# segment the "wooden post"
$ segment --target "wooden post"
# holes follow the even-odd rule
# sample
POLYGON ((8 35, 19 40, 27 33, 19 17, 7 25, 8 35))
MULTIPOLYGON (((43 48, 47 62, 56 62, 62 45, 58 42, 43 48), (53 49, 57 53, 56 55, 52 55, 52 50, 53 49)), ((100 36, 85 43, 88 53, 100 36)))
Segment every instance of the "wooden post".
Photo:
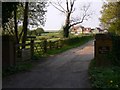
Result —
POLYGON ((14 66, 16 62, 15 59, 15 48, 14 37, 12 36, 6 36, 8 35, 2 37, 2 67, 5 68, 6 68, 10 66, 14 66))
POLYGON ((56 48, 58 48, 59 41, 56 41, 56 48))
POLYGON ((60 48, 61 48, 63 44, 64 46, 63 40, 60 40, 60 48))
POLYGON ((58 44, 58 48, 61 48, 61 40, 57 41, 60 42, 58 44))
POLYGON ((34 40, 31 40, 31 60, 34 54, 34 40))
POLYGON ((50 51, 52 48, 52 44, 50 40, 49 44, 50 46, 50 51))
POLYGON ((48 52, 47 51, 47 40, 45 39, 43 43, 44 47, 44 53, 48 52))

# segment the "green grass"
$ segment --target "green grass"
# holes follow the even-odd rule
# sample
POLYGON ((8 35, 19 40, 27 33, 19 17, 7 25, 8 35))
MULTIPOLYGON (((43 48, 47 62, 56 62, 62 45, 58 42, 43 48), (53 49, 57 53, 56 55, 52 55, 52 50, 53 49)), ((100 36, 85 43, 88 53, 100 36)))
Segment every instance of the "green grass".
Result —
MULTIPOLYGON (((57 54, 63 52, 72 48, 78 47, 78 46, 82 45, 92 39, 94 38, 90 36, 86 36, 88 37, 79 37, 68 39, 67 39, 63 42, 64 44, 65 45, 61 48, 56 49, 48 50, 48 52, 43 54, 44 55, 40 56, 37 54, 36 53, 33 57, 34 62, 37 62, 34 60, 41 60, 38 58, 45 57, 49 57, 47 56, 57 54)), ((9 67, 3 70, 2 74, 3 76, 4 77, 17 73, 29 70, 30 69, 33 67, 33 63, 31 61, 29 62, 23 62, 14 66, 9 67)), ((57 40, 59 39, 57 39, 50 39, 54 41, 57 40)))
POLYGON ((45 36, 43 32, 43 35, 39 36, 36 36, 37 39, 49 38, 53 38, 62 37, 59 33, 55 32, 50 32, 52 33, 45 33, 45 36))
POLYGON ((118 66, 110 65, 112 66, 106 67, 97 67, 96 64, 95 60, 92 60, 90 64, 89 71, 90 78, 89 76, 89 78, 91 82, 92 87, 95 88, 120 88, 120 80, 119 82, 120 78, 120 67, 118 66))
POLYGON ((2 70, 2 76, 5 77, 16 73, 25 71, 30 70, 33 66, 34 65, 30 62, 23 62, 20 64, 18 64, 14 66, 7 67, 7 68, 2 70))
POLYGON ((112 40, 113 44, 112 51, 109 53, 105 55, 103 55, 101 60, 98 59, 98 57, 96 61, 96 59, 91 60, 91 62, 89 68, 89 73, 90 77, 89 78, 91 82, 91 86, 94 88, 103 88, 101 89, 110 88, 117 88, 117 90, 119 89, 120 90, 120 61, 119 54, 120 56, 119 49, 120 48, 119 45, 120 44, 119 41, 120 41, 119 38, 120 37, 111 37, 114 39, 112 40), (99 62, 97 61, 99 60, 99 62), (100 66, 99 64, 100 62, 100 66))
POLYGON ((64 41, 64 46, 61 48, 50 50, 47 51, 48 56, 49 55, 53 55, 56 54, 61 53, 70 49, 80 46, 84 44, 90 40, 94 38, 91 36, 86 36, 84 37, 78 37, 69 39, 64 41))
POLYGON ((52 42, 60 40, 60 38, 50 38, 52 39, 47 39, 47 41, 54 41, 52 42))

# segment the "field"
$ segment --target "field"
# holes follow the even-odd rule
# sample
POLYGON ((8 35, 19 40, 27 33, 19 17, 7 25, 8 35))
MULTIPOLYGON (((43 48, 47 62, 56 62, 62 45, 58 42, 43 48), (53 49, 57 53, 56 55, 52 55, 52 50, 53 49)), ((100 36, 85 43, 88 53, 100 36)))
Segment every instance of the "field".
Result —
MULTIPOLYGON (((44 33, 40 35, 42 36, 36 36, 36 38, 34 40, 34 54, 33 58, 35 59, 42 56, 51 55, 55 54, 60 53, 69 49, 72 48, 79 46, 90 40, 90 39, 94 37, 92 36, 80 36, 82 35, 76 36, 71 36, 68 38, 63 38, 61 34, 58 32, 54 32, 52 33, 44 33)), ((30 39, 28 39, 27 44, 30 43, 30 39)), ((26 46, 26 48, 30 48, 30 46, 26 46)))

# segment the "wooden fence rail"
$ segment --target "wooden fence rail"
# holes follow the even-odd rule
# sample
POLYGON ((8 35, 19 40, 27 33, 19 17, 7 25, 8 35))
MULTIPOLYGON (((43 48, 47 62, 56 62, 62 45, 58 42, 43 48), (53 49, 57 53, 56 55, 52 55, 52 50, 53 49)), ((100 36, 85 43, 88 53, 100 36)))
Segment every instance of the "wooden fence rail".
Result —
POLYGON ((34 42, 36 41, 32 38, 34 38, 33 36, 29 43, 23 44, 19 43, 21 44, 15 44, 14 36, 10 36, 6 35, 7 36, 3 36, 2 39, 2 60, 3 58, 2 63, 2 67, 5 68, 10 66, 14 66, 16 63, 20 61, 31 60, 34 55, 36 54, 43 55, 45 52, 46 54, 48 50, 50 50, 54 49, 59 48, 63 45, 62 40, 55 41, 41 40, 38 42, 34 42), (25 48, 24 49, 21 47, 25 46, 25 48))
POLYGON ((21 60, 26 61, 24 60, 32 59, 32 58, 34 54, 34 40, 31 40, 31 42, 27 44, 21 44, 23 43, 17 44, 15 45, 16 55, 15 56, 17 61, 21 60), (26 48, 22 49, 23 45, 25 47, 26 48))
POLYGON ((57 48, 61 48, 63 44, 62 41, 63 40, 52 41, 42 40, 44 41, 34 43, 34 50, 37 54, 38 52, 42 54, 47 53, 48 50, 57 49, 57 48))
POLYGON ((30 43, 24 44, 20 44, 22 43, 15 45, 16 55, 16 60, 19 61, 21 60, 24 61, 28 59, 32 59, 32 57, 36 54, 41 55, 47 53, 48 50, 57 49, 62 47, 63 43, 63 41, 61 40, 53 41, 41 40, 40 42, 36 42, 33 40, 31 40, 30 43), (25 47, 23 50, 22 47, 25 46, 25 47))

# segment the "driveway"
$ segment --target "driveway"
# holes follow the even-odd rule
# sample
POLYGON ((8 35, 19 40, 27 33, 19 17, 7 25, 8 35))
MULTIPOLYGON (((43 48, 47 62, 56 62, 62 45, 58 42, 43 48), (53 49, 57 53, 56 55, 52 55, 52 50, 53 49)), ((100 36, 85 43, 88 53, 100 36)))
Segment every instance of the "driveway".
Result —
POLYGON ((22 73, 21 73, 14 75, 8 77, 3 80, 3 88, 90 88, 90 83, 88 77, 88 68, 90 61, 90 60, 94 58, 94 45, 93 40, 85 44, 80 47, 72 49, 69 50, 60 54, 54 56, 48 57, 46 61, 38 64, 32 69, 29 71, 22 73))

